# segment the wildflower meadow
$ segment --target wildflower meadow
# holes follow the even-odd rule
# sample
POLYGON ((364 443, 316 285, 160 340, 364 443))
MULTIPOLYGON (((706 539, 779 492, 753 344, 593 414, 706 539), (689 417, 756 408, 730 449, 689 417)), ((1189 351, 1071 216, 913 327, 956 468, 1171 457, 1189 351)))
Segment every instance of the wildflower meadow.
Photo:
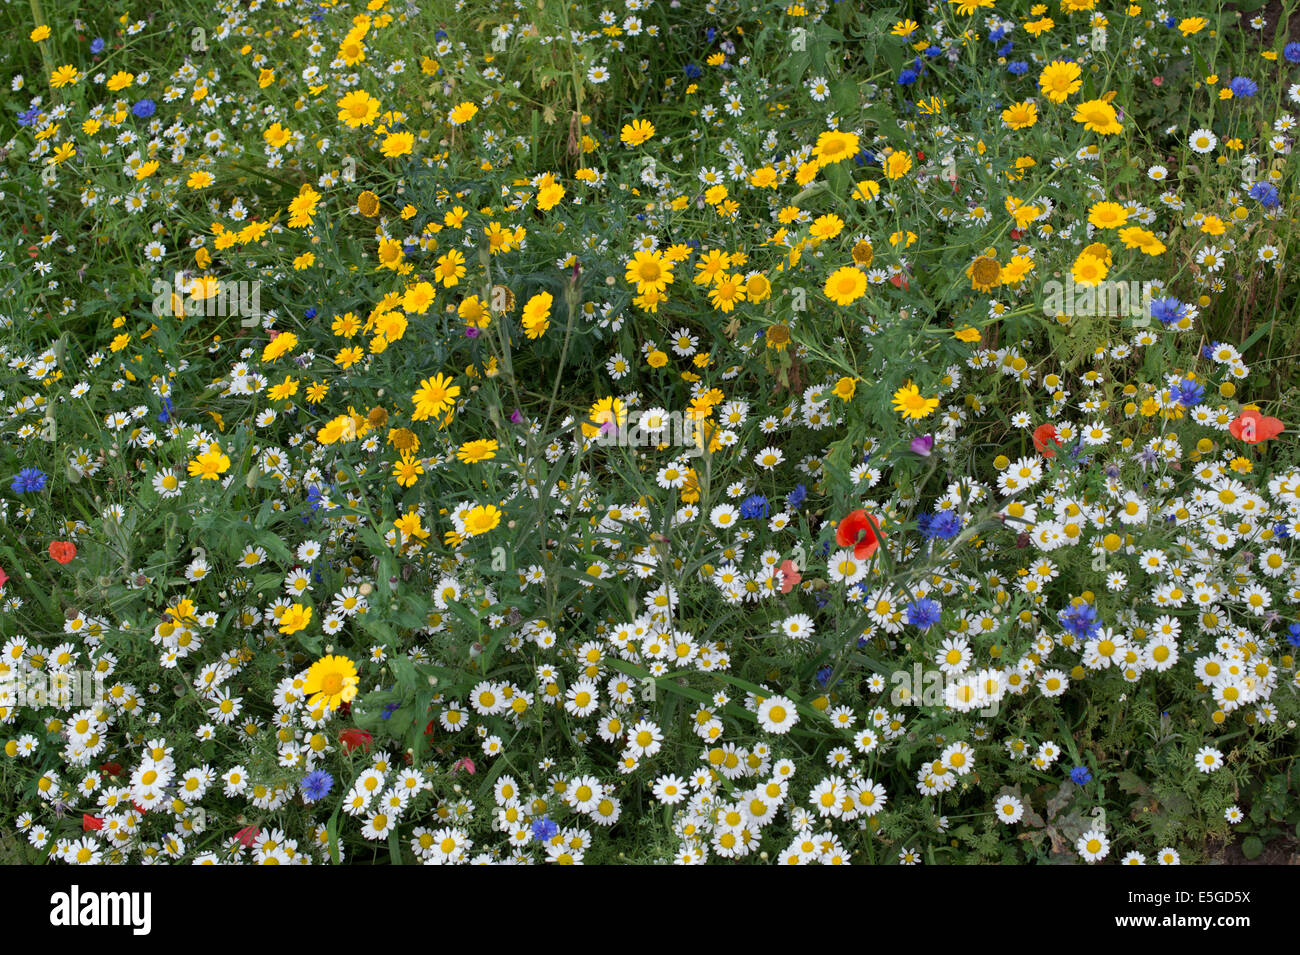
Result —
POLYGON ((14 0, 0 14, 0 786, 0 862, 31 864, 1141 864, 1284 862, 1300 859, 1300 451, 1299 17, 1295 3, 1077 0, 370 0, 14 0))

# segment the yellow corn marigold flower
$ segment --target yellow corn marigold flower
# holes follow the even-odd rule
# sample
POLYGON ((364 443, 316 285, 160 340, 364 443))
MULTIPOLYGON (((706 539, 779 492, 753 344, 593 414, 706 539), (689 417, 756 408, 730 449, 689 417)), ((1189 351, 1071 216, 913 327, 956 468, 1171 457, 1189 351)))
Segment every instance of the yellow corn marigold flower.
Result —
POLYGON ((423 462, 409 453, 403 453, 402 457, 393 464, 392 473, 394 480, 399 486, 406 487, 414 485, 420 476, 424 473, 423 462))
POLYGON ((295 332, 281 332, 265 346, 260 360, 265 363, 272 362, 293 350, 299 342, 295 332))
POLYGON ((457 458, 464 463, 476 463, 494 458, 499 446, 495 440, 487 439, 479 439, 461 444, 456 453, 457 458))
POLYGON ((565 188, 548 175, 539 187, 537 195, 537 208, 542 211, 548 211, 558 204, 563 198, 565 194, 565 188))
POLYGON ((1024 102, 1014 103, 1002 111, 1001 117, 1004 124, 1013 130, 1017 130, 1030 128, 1036 124, 1038 117, 1037 104, 1025 100, 1024 102))
POLYGON ((621 430, 627 422, 627 407, 622 400, 612 397, 607 397, 598 400, 589 407, 588 420, 582 423, 581 428, 583 435, 588 438, 594 438, 607 430, 621 430))
POLYGON ((905 385, 901 387, 894 393, 892 401, 895 408, 904 419, 913 419, 918 420, 931 414, 939 405, 939 398, 927 398, 921 395, 918 388, 909 380, 905 385))
POLYGON ((414 137, 411 132, 398 132, 387 135, 381 147, 381 154, 388 158, 397 158, 410 153, 413 149, 414 137))
POLYGON ((291 131, 282 126, 278 121, 264 131, 264 138, 268 145, 277 149, 285 145, 291 137, 291 131))
POLYGON ((531 297, 524 307, 521 319, 525 334, 530 339, 535 339, 541 337, 549 326, 549 316, 554 297, 549 292, 539 292, 531 297))
POLYGON ((1118 203, 1106 201, 1096 203, 1089 209, 1088 220, 1094 227, 1101 229, 1111 229, 1118 228, 1126 223, 1128 216, 1128 212, 1126 208, 1118 203))
POLYGON ((462 389, 453 383, 453 379, 439 373, 433 377, 424 380, 412 399, 416 409, 412 415, 412 421, 419 421, 440 415, 451 407, 462 389))
POLYGON ((457 105, 449 113, 448 120, 453 126, 458 126, 468 122, 478 113, 478 107, 474 102, 465 101, 457 105))
POLYGON ((1123 128, 1118 119, 1118 115, 1114 107, 1104 99, 1094 99, 1080 103, 1076 108, 1073 118, 1076 122, 1082 123, 1086 130, 1103 135, 1112 135, 1122 132, 1123 128))
POLYGON ((967 275, 970 280, 974 290, 984 292, 989 291, 998 285, 1001 279, 1002 267, 998 261, 990 256, 984 255, 976 258, 967 269, 967 275))
POLYGON ((858 153, 859 139, 855 133, 840 131, 825 131, 819 135, 814 151, 814 156, 820 166, 837 163, 853 157, 858 153))
POLYGON ((620 133, 620 139, 627 146, 634 147, 642 144, 654 136, 656 128, 650 121, 639 119, 623 126, 620 133))
POLYGON ((293 228, 301 228, 311 225, 321 196, 309 183, 303 183, 297 195, 289 204, 289 212, 288 227, 293 228))
POLYGON ((635 284, 639 294, 649 290, 662 291, 673 282, 673 264, 662 253, 646 251, 638 251, 626 265, 625 278, 630 284, 635 284))
POLYGON ((470 537, 486 533, 498 526, 501 520, 501 511, 494 505, 477 505, 466 512, 462 520, 465 536, 470 537))
POLYGON ((1039 76, 1039 88, 1048 99, 1055 103, 1063 103, 1069 95, 1079 90, 1082 86, 1081 69, 1077 63, 1054 60, 1045 67, 1039 76))
POLYGON ((217 444, 213 443, 203 452, 189 462, 187 468, 188 474, 202 479, 217 480, 230 468, 230 460, 217 444))
POLYGON ((865 294, 867 283, 865 274, 855 266, 846 266, 838 269, 828 277, 823 290, 827 297, 837 305, 848 306, 865 294))
POLYGON ((885 176, 890 180, 900 179, 912 169, 913 163, 912 157, 908 153, 901 150, 895 150, 884 158, 882 163, 885 176))
POLYGON ((78 82, 80 78, 80 74, 78 70, 75 66, 68 64, 55 69, 51 74, 50 83, 53 88, 60 88, 78 82))
POLYGON ((325 706, 332 711, 337 710, 342 703, 351 701, 356 697, 359 679, 355 666, 350 659, 342 656, 328 655, 316 661, 308 671, 303 687, 304 692, 311 695, 308 701, 309 708, 325 706))
POLYGON ((349 127, 354 129, 372 124, 379 112, 379 101, 364 90, 352 90, 337 100, 336 104, 339 108, 338 119, 349 127))
POLYGON ((1104 280, 1110 269, 1102 258, 1085 251, 1078 256, 1072 267, 1072 273, 1075 283, 1081 286, 1094 286, 1104 280))

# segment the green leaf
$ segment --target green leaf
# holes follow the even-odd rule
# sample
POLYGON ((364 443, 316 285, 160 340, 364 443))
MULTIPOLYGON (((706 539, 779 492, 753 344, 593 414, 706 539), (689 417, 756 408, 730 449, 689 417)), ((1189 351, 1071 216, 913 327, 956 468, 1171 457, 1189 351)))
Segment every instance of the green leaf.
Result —
POLYGON ((340 864, 340 857, 338 849, 338 839, 337 826, 339 814, 339 807, 336 807, 327 824, 327 832, 328 848, 331 861, 335 864, 340 864))
POLYGON ((1256 836, 1249 836, 1242 842, 1241 849, 1244 857, 1249 860, 1253 860, 1259 857, 1264 852, 1264 845, 1261 839, 1256 836))

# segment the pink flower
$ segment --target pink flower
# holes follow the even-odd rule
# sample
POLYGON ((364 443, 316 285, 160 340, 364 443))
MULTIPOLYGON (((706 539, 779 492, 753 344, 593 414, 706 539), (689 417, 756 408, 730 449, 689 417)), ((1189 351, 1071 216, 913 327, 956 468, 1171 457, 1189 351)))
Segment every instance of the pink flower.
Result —
POLYGON ((781 594, 788 594, 793 588, 801 582, 802 578, 796 566, 792 560, 785 560, 774 573, 782 578, 781 587, 781 594))
POLYGON ((459 760, 451 766, 452 773, 460 769, 466 770, 468 774, 473 775, 477 772, 474 762, 470 758, 466 757, 459 760))

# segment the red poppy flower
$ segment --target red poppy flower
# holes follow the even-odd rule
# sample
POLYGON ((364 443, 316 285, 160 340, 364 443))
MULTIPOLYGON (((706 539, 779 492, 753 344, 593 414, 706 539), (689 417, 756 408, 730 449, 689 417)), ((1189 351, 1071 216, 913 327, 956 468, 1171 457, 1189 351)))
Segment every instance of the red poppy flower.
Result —
POLYGON ((897 274, 890 277, 889 281, 897 288, 901 288, 903 290, 909 290, 909 283, 901 274, 897 274))
POLYGON ((472 759, 465 757, 454 763, 451 767, 451 772, 455 772, 459 769, 464 769, 471 775, 476 774, 476 768, 472 759))
POLYGON ((238 841, 246 847, 251 848, 254 844, 259 834, 259 829, 255 826, 248 826, 238 831, 234 836, 232 841, 238 841))
POLYGON ((119 776, 123 773, 123 768, 121 764, 117 762, 107 762, 99 766, 99 770, 108 776, 113 777, 119 776))
POLYGON ((1037 427, 1033 433, 1033 441, 1035 449, 1041 453, 1044 457, 1049 459, 1055 456, 1056 452, 1053 448, 1060 447, 1060 441, 1055 427, 1050 424, 1044 424, 1037 427))
POLYGON ((61 564, 66 564, 75 558, 77 551, 74 543, 65 541, 54 541, 50 543, 48 550, 50 557, 61 564))
POLYGON ((341 732, 339 739, 349 753, 359 747, 369 752, 372 739, 371 734, 363 730, 355 728, 351 728, 341 732))
POLYGON ((874 518, 869 516, 865 510, 859 509, 849 514, 838 523, 836 531, 836 543, 842 547, 853 546, 855 559, 867 560, 874 554, 879 545, 879 537, 884 536, 874 518))
POLYGON ((792 560, 785 560, 773 574, 781 578, 781 594, 787 594, 797 585, 801 582, 802 578, 796 566, 792 560))
POLYGON ((104 819, 87 813, 83 813, 83 831, 98 831, 102 829, 104 824, 104 819))
POLYGON ((2 588, 9 578, 2 568, 0 568, 0 588, 2 588))
POLYGON ((1273 417, 1262 416, 1259 411, 1253 409, 1244 412, 1229 424, 1230 433, 1235 437, 1248 443, 1255 444, 1275 437, 1284 431, 1284 425, 1282 421, 1273 417))

